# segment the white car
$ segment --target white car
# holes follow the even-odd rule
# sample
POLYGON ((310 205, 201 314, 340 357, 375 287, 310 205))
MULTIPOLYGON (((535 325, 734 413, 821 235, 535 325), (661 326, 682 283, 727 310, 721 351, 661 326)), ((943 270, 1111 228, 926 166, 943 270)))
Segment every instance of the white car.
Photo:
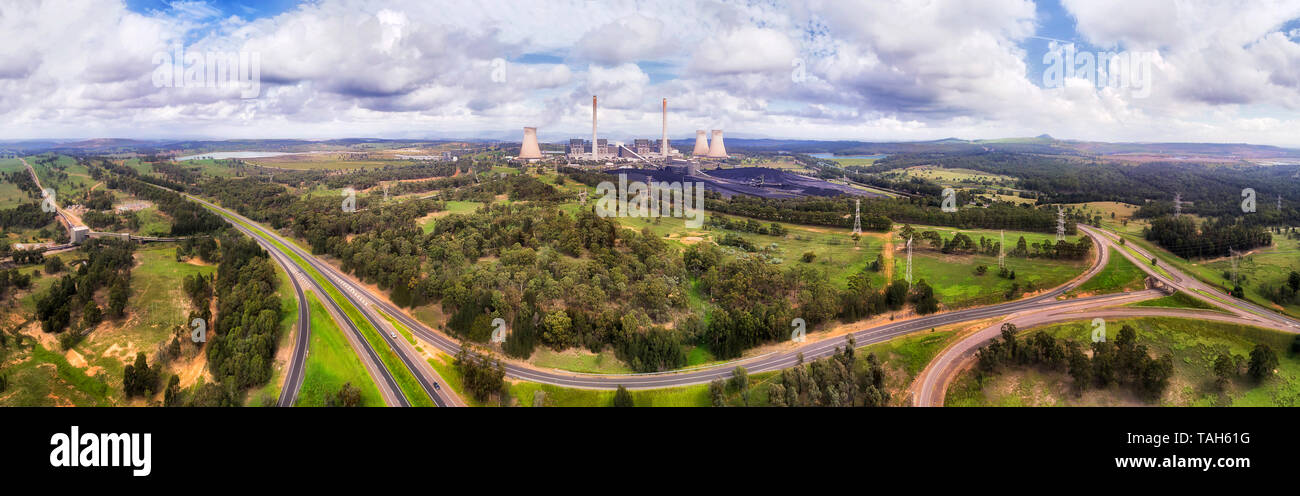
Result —
POLYGON ((390 337, 396 339, 397 337, 396 333, 390 331, 390 337))

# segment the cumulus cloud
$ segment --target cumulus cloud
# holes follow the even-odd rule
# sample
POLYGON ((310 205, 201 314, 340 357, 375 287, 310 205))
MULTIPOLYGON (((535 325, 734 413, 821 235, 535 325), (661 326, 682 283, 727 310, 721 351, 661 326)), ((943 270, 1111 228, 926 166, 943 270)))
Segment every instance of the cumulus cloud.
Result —
POLYGON ((1062 0, 1083 46, 1104 50, 1142 50, 1154 54, 1150 98, 1072 78, 1060 88, 1044 88, 1026 43, 1042 26, 1032 0, 823 1, 792 5, 771 2, 636 0, 534 4, 495 0, 323 0, 307 2, 273 16, 228 15, 202 1, 173 2, 166 11, 133 11, 118 0, 0 1, 0 138, 209 136, 213 137, 470 136, 538 125, 544 140, 580 135, 590 122, 590 95, 600 95, 603 127, 615 136, 657 135, 659 98, 668 98, 674 135, 724 126, 730 134, 875 140, 1051 134, 1055 136, 1112 140, 1228 140, 1300 145, 1293 132, 1300 103, 1300 42, 1286 30, 1300 14, 1300 0, 1150 0, 1062 0), (260 54, 261 94, 249 100, 230 88, 158 88, 153 85, 154 55, 180 44, 193 51, 238 51, 260 54))

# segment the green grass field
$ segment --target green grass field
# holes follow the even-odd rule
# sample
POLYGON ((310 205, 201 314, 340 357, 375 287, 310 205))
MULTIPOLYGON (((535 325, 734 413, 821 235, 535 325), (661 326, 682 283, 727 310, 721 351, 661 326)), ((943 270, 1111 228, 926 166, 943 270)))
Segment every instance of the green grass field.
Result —
POLYGON ((295 406, 324 406, 327 395, 335 394, 346 383, 351 383, 362 391, 362 406, 384 406, 384 401, 377 387, 343 333, 330 316, 314 292, 307 292, 311 317, 311 334, 309 342, 309 353, 305 363, 303 383, 295 406))
POLYGON ((572 349, 561 352, 556 352, 544 347, 539 347, 530 358, 530 362, 539 367, 586 373, 604 373, 611 374, 630 373, 634 371, 616 357, 613 351, 607 350, 597 353, 592 353, 585 349, 572 349))
MULTIPOLYGON (((1158 404, 1164 406, 1300 406, 1300 358, 1287 353, 1295 335, 1266 329, 1197 320, 1153 317, 1107 321, 1109 332, 1117 332, 1125 323, 1137 329, 1138 343, 1145 344, 1156 356, 1168 353, 1173 355, 1174 373, 1169 386, 1158 404), (1278 375, 1257 386, 1244 376, 1232 381, 1226 392, 1221 393, 1214 388, 1213 363, 1220 353, 1248 357, 1255 344, 1267 344, 1279 357, 1278 375)), ((962 374, 948 391, 946 404, 953 406, 1097 406, 1146 404, 1127 391, 1116 386, 1103 390, 1088 390, 1078 397, 1068 391, 1069 379, 1064 373, 1039 370, 1019 370, 1000 374, 979 388, 969 371, 962 374)), ((1026 332, 1047 332, 1059 338, 1068 338, 1085 343, 1090 341, 1092 327, 1088 320, 1033 329, 1026 332)))
POLYGON ((438 212, 434 212, 419 221, 424 233, 432 232, 436 224, 438 218, 446 215, 472 213, 482 206, 483 202, 461 201, 447 201, 445 210, 438 212))
POLYGON ((1223 313, 1227 312, 1191 296, 1183 292, 1179 291, 1172 295, 1159 298, 1132 303, 1124 306, 1139 307, 1151 307, 1174 308, 1196 309, 1211 310, 1223 313))
MULTIPOLYGON (((62 354, 46 349, 40 344, 28 341, 22 345, 28 349, 16 350, 13 344, 5 351, 27 357, 0 370, 10 381, 6 391, 0 394, 0 406, 110 406, 114 404, 112 387, 105 383, 103 376, 90 377, 82 369, 72 366, 62 354)), ((120 396, 120 389, 115 396, 120 396)))
POLYGON ((1072 294, 1106 294, 1139 290, 1145 288, 1146 273, 1140 268, 1112 248, 1109 252, 1109 260, 1106 266, 1096 275, 1070 292, 1072 294))
POLYGON ((77 163, 75 159, 69 156, 59 155, 55 161, 56 167, 61 167, 66 176, 56 177, 56 172, 50 167, 37 162, 35 157, 24 157, 36 172, 43 187, 55 189, 61 206, 69 203, 68 199, 81 197, 97 182, 90 177, 88 168, 77 163))
MULTIPOLYGON (((1007 268, 1017 273, 1015 281, 998 276, 997 257, 982 255, 946 255, 931 250, 913 251, 913 281, 925 280, 934 290, 940 302, 948 309, 997 303, 1007 300, 1005 295, 1017 282, 1023 291, 1031 285, 1034 291, 1048 289, 1063 284, 1084 272, 1091 263, 1091 259, 1074 261, 1033 258, 1006 257, 1007 268), (988 266, 988 272, 982 276, 975 273, 978 265, 988 266)), ((906 254, 897 254, 894 259, 896 278, 901 278, 906 269, 906 254)))

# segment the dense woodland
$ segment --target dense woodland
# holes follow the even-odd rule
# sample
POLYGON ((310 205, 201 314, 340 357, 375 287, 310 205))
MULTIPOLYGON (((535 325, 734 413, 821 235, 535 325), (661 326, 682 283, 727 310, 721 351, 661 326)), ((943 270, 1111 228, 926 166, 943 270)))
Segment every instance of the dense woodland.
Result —
POLYGON ((1260 246, 1268 246, 1272 244, 1272 235, 1268 229, 1257 225, 1253 226, 1227 218, 1207 221, 1198 226, 1193 218, 1187 216, 1152 218, 1150 227, 1144 230, 1145 237, 1178 256, 1186 259, 1201 258, 1213 258, 1230 256, 1233 251, 1245 252, 1260 246))
POLYGON ((858 406, 872 407, 887 406, 891 397, 885 386, 885 372, 874 354, 869 354, 862 365, 856 361, 856 342, 851 335, 846 338, 846 347, 840 348, 830 357, 782 370, 779 382, 771 385, 768 391, 769 403, 773 406, 783 406, 787 407, 804 406, 847 407, 858 406))
POLYGON ((135 264, 133 256, 136 245, 130 242, 111 239, 91 239, 79 248, 87 256, 86 261, 62 276, 55 273, 50 277, 58 277, 48 290, 36 298, 35 318, 39 321, 44 332, 60 334, 60 342, 66 349, 76 345, 82 337, 100 323, 103 317, 116 319, 124 316, 130 291, 131 278, 130 273, 135 264), (101 309, 99 301, 106 302, 106 307, 101 309))
POLYGON ((221 260, 213 286, 217 304, 216 324, 212 328, 214 336, 209 337, 207 355, 212 373, 218 382, 233 388, 244 388, 264 384, 270 379, 280 329, 281 303, 276 291, 279 280, 269 255, 254 241, 242 235, 222 239, 221 260))

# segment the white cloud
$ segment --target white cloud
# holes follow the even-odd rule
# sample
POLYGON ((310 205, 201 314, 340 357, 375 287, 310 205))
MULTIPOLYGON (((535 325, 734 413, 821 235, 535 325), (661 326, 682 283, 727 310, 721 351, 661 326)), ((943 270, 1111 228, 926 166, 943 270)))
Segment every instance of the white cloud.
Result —
POLYGON ((603 127, 613 136, 657 136, 659 98, 669 98, 672 134, 688 136, 696 129, 726 128, 728 134, 875 140, 1051 134, 1060 137, 1114 140, 1226 140, 1300 145, 1294 132, 1300 101, 1300 43, 1281 29, 1300 15, 1300 1, 1063 0, 1083 40, 1102 48, 1157 51, 1151 98, 1070 80, 1063 89, 1043 89, 1025 61, 1042 56, 1021 47, 1038 29, 1035 6, 1028 0, 823 1, 797 5, 761 2, 638 0, 529 2, 464 0, 415 1, 319 0, 258 20, 225 16, 205 2, 174 3, 167 11, 135 13, 116 0, 9 0, 0 6, 0 138, 137 136, 296 137, 472 135, 538 125, 544 140, 583 134, 590 121, 590 95, 600 95, 603 127), (189 50, 253 50, 261 55, 262 95, 245 101, 235 91, 200 88, 155 88, 151 82, 152 56, 185 39, 189 50), (509 60, 502 79, 494 77, 497 59, 509 60))

